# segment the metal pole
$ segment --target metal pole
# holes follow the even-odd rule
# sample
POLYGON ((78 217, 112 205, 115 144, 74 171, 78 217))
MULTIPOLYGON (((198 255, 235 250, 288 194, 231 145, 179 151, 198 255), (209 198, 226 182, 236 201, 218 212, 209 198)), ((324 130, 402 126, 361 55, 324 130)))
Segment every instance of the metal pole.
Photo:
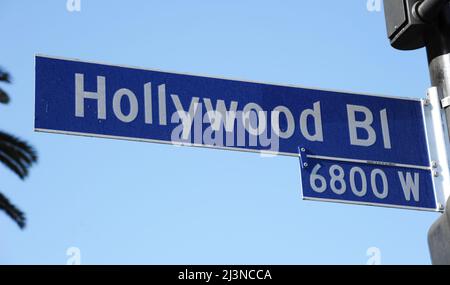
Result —
POLYGON ((450 211, 448 211, 450 204, 450 198, 447 202, 446 212, 435 222, 433 224, 430 228, 428 234, 428 241, 431 259, 433 265, 450 265, 450 211))
MULTIPOLYGON (((384 0, 385 14, 388 36, 392 46, 397 49, 404 50, 418 49, 426 46, 432 88, 429 89, 429 95, 433 100, 434 115, 438 111, 438 119, 441 119, 441 107, 444 111, 448 134, 450 141, 450 0, 384 0)), ((447 199, 445 213, 433 224, 428 233, 428 243, 433 264, 450 264, 450 201, 447 188, 442 195, 447 199)), ((447 144, 434 147, 441 149, 441 157, 444 150, 447 155, 447 144)), ((449 168, 446 154, 445 162, 441 161, 441 167, 449 168)), ((438 120, 438 129, 442 131, 442 120, 438 120)), ((448 169, 442 170, 447 173, 448 169)), ((446 188, 450 186, 445 184, 446 188)))
MULTIPOLYGON (((440 90, 442 106, 445 110, 448 132, 450 134, 450 42, 450 5, 448 1, 443 7, 437 18, 427 29, 425 33, 425 39, 430 75, 432 86, 436 87, 440 90)), ((445 264, 450 264, 450 198, 444 213, 431 227, 428 233, 428 241, 432 263, 440 265, 445 264)), ((436 3, 439 1, 430 1, 428 3, 436 3)))
POLYGON ((450 4, 447 2, 439 15, 437 20, 429 27, 425 35, 426 46, 428 59, 430 77, 432 85, 438 88, 443 96, 443 106, 445 110, 447 122, 447 125, 450 126, 450 4))

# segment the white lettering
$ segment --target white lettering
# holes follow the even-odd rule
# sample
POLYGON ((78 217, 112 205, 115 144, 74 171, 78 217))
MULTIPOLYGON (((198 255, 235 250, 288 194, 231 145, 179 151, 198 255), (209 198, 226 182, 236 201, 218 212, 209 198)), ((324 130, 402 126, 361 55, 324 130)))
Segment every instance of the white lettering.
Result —
POLYGON ((278 106, 272 111, 271 116, 271 124, 274 134, 280 138, 286 139, 290 138, 293 134, 295 130, 295 122, 293 116, 291 112, 287 107, 283 106, 278 106), (280 126, 279 120, 280 114, 284 114, 286 118, 287 122, 287 127, 285 131, 281 131, 280 126))
POLYGON ((171 97, 174 104, 177 110, 177 112, 183 126, 183 131, 182 136, 183 140, 185 140, 189 138, 191 131, 192 125, 199 103, 199 98, 197 97, 192 97, 190 105, 189 110, 187 113, 184 109, 179 99, 178 95, 172 93, 171 97))
POLYGON ((84 90, 84 74, 75 73, 75 78, 75 117, 84 117, 84 98, 93 99, 97 99, 97 119, 106 119, 106 108, 105 95, 106 91, 105 82, 105 77, 97 76, 97 92, 89 92, 84 90))
POLYGON ((318 141, 323 142, 322 124, 321 117, 321 113, 320 102, 318 101, 313 104, 313 109, 307 109, 302 112, 300 116, 300 127, 302 135, 308 140, 311 141, 318 141), (310 134, 309 130, 308 129, 308 117, 312 117, 314 121, 314 134, 310 134))
POLYGON ((373 115, 371 111, 367 107, 356 105, 347 105, 348 122, 349 126, 350 143, 353 145, 364 146, 370 146, 374 144, 376 140, 376 134, 374 130, 371 126, 373 122, 373 115), (363 129, 368 133, 368 138, 364 139, 358 138, 357 129, 363 129), (365 119, 362 121, 356 121, 355 113, 357 112, 365 114, 365 119))
POLYGON ((131 122, 137 117, 138 111, 138 104, 137 99, 135 95, 131 90, 124 88, 122 88, 115 92, 114 96, 113 97, 113 111, 117 118, 123 122, 127 123, 131 122), (128 99, 130 107, 130 110, 128 115, 123 114, 121 107, 121 103, 122 99, 125 95, 128 99))
POLYGON ((406 178, 404 177, 404 173, 398 170, 398 174, 401 184, 405 197, 406 200, 409 201, 411 200, 411 192, 413 195, 413 197, 416 202, 420 201, 419 200, 419 173, 414 173, 414 182, 413 180, 410 172, 406 172, 406 178))

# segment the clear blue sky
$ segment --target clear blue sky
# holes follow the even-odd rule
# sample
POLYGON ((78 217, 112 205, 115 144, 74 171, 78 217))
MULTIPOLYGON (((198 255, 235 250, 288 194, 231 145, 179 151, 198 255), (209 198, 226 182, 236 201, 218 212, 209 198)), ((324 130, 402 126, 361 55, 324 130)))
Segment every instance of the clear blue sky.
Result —
POLYGON ((94 61, 249 80, 409 97, 423 97, 429 82, 425 51, 400 52, 391 48, 386 37, 383 12, 368 12, 365 0, 339 1, 194 0, 132 1, 81 0, 81 12, 66 11, 66 0, 31 1, 3 0, 0 5, 0 24, 1 28, 0 64, 14 76, 14 84, 1 86, 11 94, 12 102, 7 106, 0 106, 0 128, 30 141, 38 150, 41 159, 28 180, 22 182, 3 166, 0 172, 0 189, 28 214, 28 226, 23 232, 4 214, 0 213, 0 264, 66 264, 66 249, 73 246, 80 248, 82 264, 316 264, 365 264, 368 258, 365 251, 370 247, 380 248, 382 264, 430 264, 426 239, 428 228, 437 217, 436 213, 304 201, 300 200, 300 176, 297 159, 289 157, 264 158, 254 154, 133 142, 38 133, 33 132, 34 108, 34 55, 38 53, 94 61))

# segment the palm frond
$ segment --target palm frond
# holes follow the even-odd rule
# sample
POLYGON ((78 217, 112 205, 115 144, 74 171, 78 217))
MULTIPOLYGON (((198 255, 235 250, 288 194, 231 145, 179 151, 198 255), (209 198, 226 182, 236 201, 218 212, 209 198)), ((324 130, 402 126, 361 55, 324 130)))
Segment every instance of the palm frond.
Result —
POLYGON ((18 226, 22 229, 26 226, 26 221, 25 214, 19 209, 10 202, 8 198, 6 198, 1 192, 0 195, 0 210, 4 210, 6 214, 16 222, 18 226))
POLYGON ((0 103, 6 104, 9 103, 10 99, 7 93, 0 88, 0 103))
POLYGON ((15 173, 23 180, 28 174, 28 170, 37 160, 37 155, 33 147, 32 147, 25 142, 13 136, 6 133, 0 131, 0 162, 2 163, 15 173))
POLYGON ((9 74, 10 73, 8 73, 2 69, 0 67, 0 81, 9 83, 11 82, 11 78, 9 74))
POLYGON ((24 179, 26 176, 25 170, 20 166, 12 159, 8 156, 3 154, 0 154, 0 162, 1 162, 22 179, 24 179))

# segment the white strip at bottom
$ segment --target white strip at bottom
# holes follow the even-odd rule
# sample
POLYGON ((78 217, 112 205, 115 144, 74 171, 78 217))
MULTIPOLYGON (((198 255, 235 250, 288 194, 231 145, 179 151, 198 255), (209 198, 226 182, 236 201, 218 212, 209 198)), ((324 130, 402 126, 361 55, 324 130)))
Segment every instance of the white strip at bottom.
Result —
POLYGON ((430 170, 432 169, 428 166, 424 166, 416 165, 404 164, 388 162, 376 161, 364 160, 354 159, 335 157, 326 156, 314 155, 307 155, 308 159, 309 158, 334 161, 349 162, 357 163, 374 165, 387 166, 397 167, 408 168, 426 170, 430 170))
POLYGON ((441 212, 437 209, 433 208, 425 208, 419 207, 405 206, 379 203, 363 202, 349 200, 345 200, 329 199, 324 198, 304 197, 303 195, 302 199, 305 200, 313 201, 328 202, 346 204, 372 206, 390 208, 407 209, 411 210, 415 210, 431 212, 441 212))

